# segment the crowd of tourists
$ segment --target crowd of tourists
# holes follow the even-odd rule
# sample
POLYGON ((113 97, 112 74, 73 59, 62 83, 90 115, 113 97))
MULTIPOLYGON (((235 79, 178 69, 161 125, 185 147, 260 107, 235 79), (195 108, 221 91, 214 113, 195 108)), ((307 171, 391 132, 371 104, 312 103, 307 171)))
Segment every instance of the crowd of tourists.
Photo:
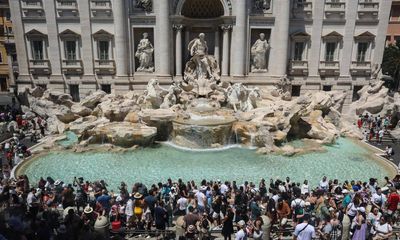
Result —
POLYGON ((210 239, 210 233, 219 233, 226 239, 264 239, 266 234, 274 234, 273 240, 289 234, 300 240, 307 240, 315 238, 332 240, 341 239, 363 240, 368 239, 387 239, 394 234, 393 228, 397 227, 400 183, 400 175, 393 179, 387 177, 378 183, 377 179, 371 178, 368 182, 329 180, 324 176, 317 186, 312 188, 308 182, 293 182, 289 177, 284 180, 272 179, 268 181, 261 179, 259 183, 249 182, 239 183, 235 182, 209 181, 204 180, 197 184, 193 181, 185 182, 180 178, 177 182, 170 180, 149 186, 139 183, 129 186, 122 181, 117 191, 110 190, 106 182, 102 180, 93 182, 86 181, 81 177, 65 182, 48 177, 36 183, 30 182, 27 176, 21 176, 15 181, 3 180, 0 186, 0 198, 4 215, 0 217, 0 239, 102 239, 105 235, 96 230, 96 222, 100 218, 107 218, 110 223, 110 233, 117 239, 129 234, 140 234, 144 238, 158 234, 160 238, 171 236, 168 230, 174 229, 173 234, 175 239, 210 239), (268 224, 271 233, 265 230, 268 224))
MULTIPOLYGON (((357 121, 358 128, 364 128, 365 140, 371 142, 375 142, 379 145, 382 145, 384 136, 388 133, 388 131, 391 126, 391 116, 389 115, 382 117, 380 115, 374 116, 371 114, 366 113, 365 115, 360 115, 357 121)), ((395 153, 391 144, 389 143, 385 149, 385 157, 390 159, 395 153)))

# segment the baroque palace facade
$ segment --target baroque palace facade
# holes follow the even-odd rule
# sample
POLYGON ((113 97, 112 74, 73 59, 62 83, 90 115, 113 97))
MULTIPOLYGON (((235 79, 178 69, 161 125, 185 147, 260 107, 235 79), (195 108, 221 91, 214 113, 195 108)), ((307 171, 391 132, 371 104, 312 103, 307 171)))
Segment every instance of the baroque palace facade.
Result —
POLYGON ((143 90, 150 78, 158 78, 161 84, 168 84, 184 75, 185 65, 192 55, 188 46, 200 33, 204 33, 209 55, 214 55, 219 65, 222 81, 240 82, 264 88, 274 84, 286 75, 292 82, 292 94, 296 96, 307 90, 349 90, 347 102, 351 101, 353 94, 372 79, 379 70, 382 60, 392 0, 15 0, 10 1, 20 75, 16 81, 19 91, 37 86, 69 92, 75 100, 93 90, 101 89, 107 92, 124 92, 130 90, 143 90), (261 34, 265 39, 265 57, 254 59, 255 43, 260 42, 261 34), (256 61, 262 69, 253 67, 256 61))

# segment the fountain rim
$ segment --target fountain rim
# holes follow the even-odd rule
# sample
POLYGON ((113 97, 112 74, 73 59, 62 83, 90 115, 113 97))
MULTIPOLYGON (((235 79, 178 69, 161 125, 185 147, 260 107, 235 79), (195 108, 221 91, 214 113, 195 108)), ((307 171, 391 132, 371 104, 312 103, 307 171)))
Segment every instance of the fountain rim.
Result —
POLYGON ((230 117, 223 120, 213 120, 213 122, 205 123, 202 124, 200 121, 188 119, 179 118, 175 118, 175 119, 171 121, 175 124, 185 125, 190 126, 206 127, 221 126, 225 126, 231 125, 236 122, 239 121, 235 118, 230 117))

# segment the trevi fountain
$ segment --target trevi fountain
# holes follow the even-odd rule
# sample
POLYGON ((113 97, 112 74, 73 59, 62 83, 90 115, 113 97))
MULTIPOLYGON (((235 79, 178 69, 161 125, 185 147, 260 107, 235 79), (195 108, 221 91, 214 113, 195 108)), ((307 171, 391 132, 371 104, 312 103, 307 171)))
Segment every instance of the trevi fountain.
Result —
MULTIPOLYGON (((145 92, 129 91, 123 95, 107 94, 102 91, 92 92, 77 103, 68 94, 35 88, 25 92, 29 105, 23 107, 26 117, 38 115, 46 119, 50 135, 44 138, 33 150, 35 156, 22 162, 15 170, 16 175, 26 173, 34 182, 41 177, 51 176, 62 179, 71 179, 75 176, 84 176, 87 180, 105 179, 115 190, 120 181, 154 183, 167 178, 190 180, 212 179, 257 181, 261 178, 282 178, 289 176, 298 181, 308 179, 315 184, 324 174, 331 178, 350 179, 367 179, 371 176, 381 177, 394 174, 393 166, 372 154, 372 150, 362 145, 363 134, 355 125, 357 116, 366 112, 383 115, 397 112, 400 102, 399 95, 388 96, 388 91, 378 79, 358 92, 360 99, 349 106, 344 106, 345 92, 337 91, 312 91, 295 98, 291 98, 291 81, 284 76, 278 84, 267 89, 260 89, 242 84, 221 81, 219 65, 214 56, 209 55, 205 35, 201 33, 187 45, 191 57, 185 67, 184 76, 178 81, 171 82, 170 87, 160 86, 158 79, 149 79, 145 92)), ((266 56, 270 47, 263 33, 251 49, 251 69, 258 71, 267 71, 266 56)), ((153 69, 153 46, 144 33, 135 55, 140 62, 139 70, 145 72, 153 69)))

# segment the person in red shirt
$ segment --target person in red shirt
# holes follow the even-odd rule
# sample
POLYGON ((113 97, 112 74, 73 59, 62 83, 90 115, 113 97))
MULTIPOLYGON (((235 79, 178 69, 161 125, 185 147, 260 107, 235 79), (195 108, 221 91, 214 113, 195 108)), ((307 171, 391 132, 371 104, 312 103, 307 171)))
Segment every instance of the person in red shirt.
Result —
POLYGON ((388 214, 391 215, 397 210, 398 204, 400 201, 400 197, 396 191, 396 189, 395 188, 391 188, 391 193, 390 193, 388 198, 387 203, 388 214))

